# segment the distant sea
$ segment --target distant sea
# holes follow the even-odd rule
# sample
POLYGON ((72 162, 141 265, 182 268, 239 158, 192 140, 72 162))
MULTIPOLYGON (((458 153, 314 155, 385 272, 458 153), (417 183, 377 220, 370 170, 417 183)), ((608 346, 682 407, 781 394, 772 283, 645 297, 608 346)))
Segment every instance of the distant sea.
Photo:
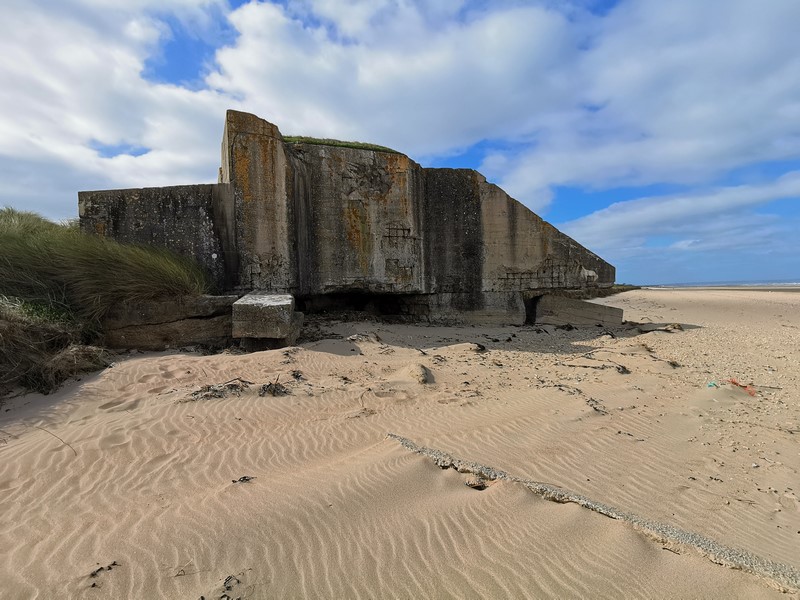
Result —
POLYGON ((800 278, 793 278, 795 279, 777 280, 736 281, 723 281, 703 282, 681 283, 657 284, 646 285, 646 287, 664 288, 683 287, 723 287, 760 288, 774 288, 778 289, 783 288, 800 287, 800 278))

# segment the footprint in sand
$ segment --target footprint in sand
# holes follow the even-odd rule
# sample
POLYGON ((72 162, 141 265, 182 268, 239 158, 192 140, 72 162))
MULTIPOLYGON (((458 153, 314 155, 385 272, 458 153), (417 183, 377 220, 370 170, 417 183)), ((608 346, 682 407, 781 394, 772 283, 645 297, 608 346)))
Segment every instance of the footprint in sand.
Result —
POLYGON ((124 403, 124 400, 115 400, 117 401, 113 401, 105 403, 98 407, 102 410, 110 410, 124 403))
POLYGON ((378 390, 373 392, 374 396, 378 398, 389 398, 394 399, 398 401, 406 401, 411 399, 411 395, 403 390, 378 390))
POLYGON ((105 410, 109 412, 117 412, 128 411, 136 409, 140 405, 141 401, 137 399, 126 404, 124 400, 117 400, 105 403, 99 406, 100 410, 105 410))

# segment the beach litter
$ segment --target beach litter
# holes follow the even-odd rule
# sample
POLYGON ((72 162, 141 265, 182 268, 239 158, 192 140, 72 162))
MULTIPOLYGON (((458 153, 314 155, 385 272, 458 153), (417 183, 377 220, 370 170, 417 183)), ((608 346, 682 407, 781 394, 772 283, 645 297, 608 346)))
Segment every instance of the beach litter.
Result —
POLYGON ((381 338, 375 333, 369 332, 371 333, 357 333, 347 337, 347 340, 354 343, 361 342, 368 342, 377 343, 381 342, 381 338))
POLYGON ((734 377, 729 379, 723 381, 729 383, 742 389, 748 393, 751 396, 755 397, 757 394, 757 390, 750 385, 739 383, 734 377))

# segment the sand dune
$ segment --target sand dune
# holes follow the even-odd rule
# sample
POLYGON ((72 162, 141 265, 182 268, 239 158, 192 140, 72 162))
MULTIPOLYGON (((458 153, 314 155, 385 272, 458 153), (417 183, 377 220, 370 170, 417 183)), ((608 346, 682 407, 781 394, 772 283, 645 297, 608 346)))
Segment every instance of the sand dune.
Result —
POLYGON ((329 338, 286 349, 245 355, 137 354, 121 358, 115 366, 47 397, 32 395, 6 400, 0 420, 0 561, 4 598, 297 598, 645 597, 676 598, 785 597, 800 588, 800 511, 798 483, 800 295, 763 292, 642 290, 604 299, 653 331, 641 333, 633 327, 564 330, 551 327, 498 328, 401 326, 370 322, 325 324, 329 338), (690 532, 746 553, 738 570, 717 564, 688 540, 666 538, 574 503, 550 502, 518 481, 488 479, 439 467, 430 458, 411 451, 387 433, 529 480, 551 485, 643 519, 690 532), (772 573, 747 561, 754 556, 778 565, 772 573))

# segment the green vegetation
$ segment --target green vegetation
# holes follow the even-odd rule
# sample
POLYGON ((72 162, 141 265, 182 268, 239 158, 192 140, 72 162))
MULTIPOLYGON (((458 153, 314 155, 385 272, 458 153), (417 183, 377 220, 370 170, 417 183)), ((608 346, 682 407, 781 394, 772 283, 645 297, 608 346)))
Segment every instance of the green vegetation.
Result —
POLYGON ((209 287, 205 274, 197 264, 163 249, 121 244, 107 238, 81 234, 75 222, 53 223, 33 213, 0 208, 0 394, 15 385, 46 392, 85 367, 96 368, 102 366, 101 351, 86 344, 94 338, 104 315, 120 302, 139 302, 161 298, 205 293, 209 287))
POLYGON ((361 142, 345 141, 330 139, 317 138, 301 136, 284 136, 284 141, 291 144, 300 143, 341 147, 377 151, 396 154, 403 154, 393 149, 378 145, 361 142))
POLYGON ((110 365, 110 359, 103 349, 81 343, 81 326, 64 313, 57 313, 45 304, 31 303, 0 296, 0 397, 17 386, 27 390, 48 393, 67 379, 83 372, 99 369, 110 365))
POLYGON ((50 222, 35 214, 0 208, 0 295, 43 304, 57 311, 64 311, 81 320, 97 321, 112 307, 122 301, 142 301, 171 296, 203 294, 208 290, 208 283, 204 273, 197 264, 163 249, 122 244, 106 238, 81 234, 74 223, 58 224, 50 222))

